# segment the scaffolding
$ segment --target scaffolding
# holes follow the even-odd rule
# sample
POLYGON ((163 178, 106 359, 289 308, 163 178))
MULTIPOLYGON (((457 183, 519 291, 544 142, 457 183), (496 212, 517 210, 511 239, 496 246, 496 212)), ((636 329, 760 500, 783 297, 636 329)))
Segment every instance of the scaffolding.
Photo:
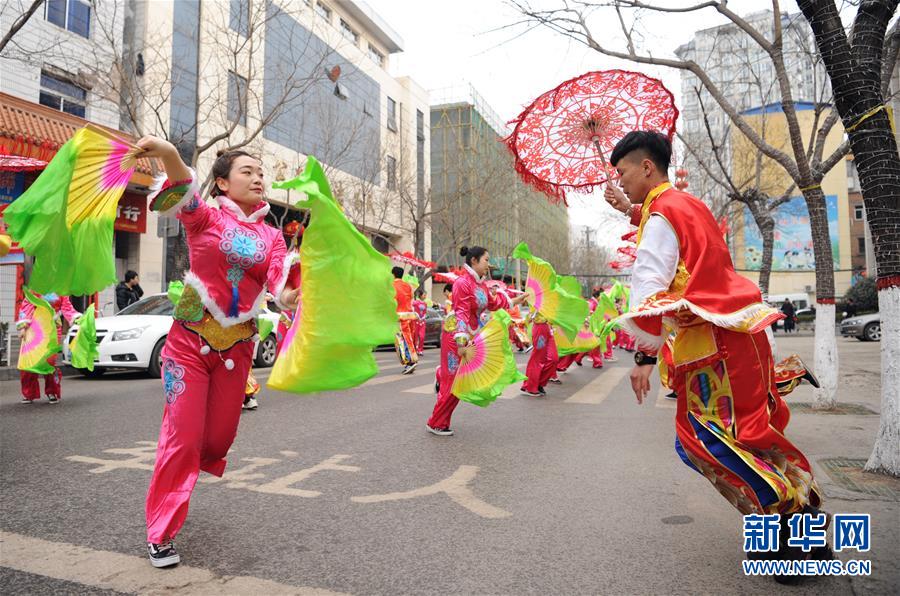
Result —
POLYGON ((514 170, 512 155, 501 141, 510 132, 505 123, 470 84, 430 91, 433 104, 431 108, 431 191, 435 214, 432 224, 432 259, 445 266, 462 265, 457 249, 463 245, 479 245, 487 248, 497 275, 518 275, 518 261, 512 258, 512 250, 521 241, 527 241, 533 253, 549 261, 560 271, 570 269, 569 244, 569 214, 564 206, 550 204, 544 195, 522 182, 514 170))

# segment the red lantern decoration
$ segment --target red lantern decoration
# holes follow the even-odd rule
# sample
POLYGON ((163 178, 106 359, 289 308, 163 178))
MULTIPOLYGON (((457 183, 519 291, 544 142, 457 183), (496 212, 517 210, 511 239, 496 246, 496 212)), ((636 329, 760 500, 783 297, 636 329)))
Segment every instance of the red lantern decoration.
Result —
POLYGON ((676 170, 675 174, 677 178, 686 178, 688 174, 687 170, 683 168, 680 168, 676 170))

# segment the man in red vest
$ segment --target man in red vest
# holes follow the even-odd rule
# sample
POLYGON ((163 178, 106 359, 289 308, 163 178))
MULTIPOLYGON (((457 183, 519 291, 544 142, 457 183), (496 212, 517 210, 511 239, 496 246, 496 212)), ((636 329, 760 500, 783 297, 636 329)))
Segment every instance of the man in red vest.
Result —
MULTIPOLYGON (((605 196, 608 203, 632 216, 638 227, 638 248, 632 276, 631 310, 618 319, 636 338, 638 349, 630 379, 639 404, 650 391, 650 379, 658 353, 670 333, 674 334, 669 382, 677 394, 676 451, 686 464, 704 475, 743 514, 780 514, 781 526, 779 552, 767 553, 780 560, 830 557, 828 546, 807 553, 786 543, 790 535, 787 519, 797 513, 819 514, 820 494, 807 459, 783 434, 790 414, 775 385, 772 349, 765 330, 782 315, 764 303, 756 284, 737 274, 720 230, 709 208, 696 197, 671 187, 667 174, 671 159, 671 141, 656 132, 638 131, 627 134, 614 149, 609 160, 619 173, 621 190, 608 184, 605 196)), ((776 581, 793 581, 794 576, 776 576, 776 581)))

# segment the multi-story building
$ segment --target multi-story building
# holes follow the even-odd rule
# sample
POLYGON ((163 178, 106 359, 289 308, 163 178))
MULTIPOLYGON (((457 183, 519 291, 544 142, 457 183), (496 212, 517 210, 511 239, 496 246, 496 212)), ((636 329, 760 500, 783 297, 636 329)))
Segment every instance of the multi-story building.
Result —
MULTIPOLYGON (((697 31, 691 41, 679 47, 675 53, 680 59, 695 61, 701 68, 739 114, 753 107, 781 102, 781 93, 771 57, 745 32, 731 22, 723 25, 697 31)), ((697 157, 715 170, 717 163, 711 154, 710 134, 719 148, 722 163, 731 163, 731 121, 696 75, 688 71, 681 71, 682 86, 679 129, 684 140, 698 155, 686 150, 677 159, 689 172, 690 190, 713 206, 721 205, 726 191, 707 175, 698 162, 697 157)), ((814 38, 806 20, 800 13, 783 13, 779 16, 782 32, 784 60, 793 101, 818 104, 831 102, 830 81, 818 56, 814 38)), ((742 17, 767 39, 773 39, 775 32, 774 13, 769 9, 742 17)))
POLYGON ((533 253, 549 261, 562 273, 569 269, 569 218, 566 206, 550 204, 545 196, 522 182, 514 170, 512 156, 501 139, 510 133, 501 119, 470 85, 434 92, 430 115, 431 123, 431 187, 430 208, 432 212, 433 240, 432 260, 441 265, 452 267, 463 264, 458 252, 461 246, 481 245, 488 249, 497 275, 524 274, 512 257, 513 248, 521 241, 527 241, 533 253))
MULTIPOLYGON (((307 156, 313 155, 324 165, 336 197, 349 217, 382 250, 414 250, 426 259, 430 253, 430 233, 421 223, 422 204, 429 183, 427 93, 412 80, 389 75, 390 56, 402 50, 403 39, 365 3, 348 0, 199 0, 126 0, 134 17, 134 35, 128 51, 143 68, 133 76, 140 106, 137 122, 146 131, 167 135, 202 174, 209 171, 216 149, 242 147, 259 156, 275 181, 290 178, 303 169, 307 156)), ((268 194, 275 225, 302 218, 296 193, 272 189, 268 194)), ((185 249, 178 234, 167 241, 167 278, 172 279, 185 265, 185 249)))
POLYGON ((846 162, 848 185, 848 217, 850 224, 850 241, 851 267, 854 274, 867 271, 866 248, 866 236, 865 209, 858 174, 851 155, 847 157, 846 162))
MULTIPOLYGON (((75 131, 90 121, 122 134, 124 127, 116 82, 118 51, 122 47, 125 18, 121 0, 57 0, 45 3, 14 36, 0 58, 0 153, 49 161, 75 131)), ((139 167, 120 202, 118 216, 115 222, 114 251, 117 272, 121 278, 129 268, 141 272, 145 286, 155 291, 160 285, 160 256, 145 241, 155 239, 153 226, 147 227, 146 191, 151 181, 149 168, 139 167)), ((0 320, 7 323, 15 316, 15 305, 32 260, 19 252, 4 257, 0 273, 0 320)), ((0 210, 20 196, 41 172, 0 171, 0 210)), ((9 31, 14 20, 26 11, 33 2, 24 0, 8 0, 1 14, 0 31, 9 31)), ((114 302, 113 288, 108 288, 96 298, 104 313, 112 314, 114 302)), ((83 299, 74 300, 83 307, 83 299)))
MULTIPOLYGON (((778 208, 773 214, 775 221, 773 260, 769 288, 769 295, 805 293, 813 298, 815 290, 815 260, 813 255, 809 213, 800 192, 795 191, 789 201, 778 208)), ((833 263, 836 295, 841 297, 851 285, 853 256, 864 242, 859 240, 862 233, 856 224, 856 209, 850 195, 858 186, 858 181, 854 181, 852 163, 833 167, 820 182, 825 199, 833 263)), ((748 209, 734 205, 731 219, 733 258, 737 271, 757 283, 762 253, 762 239, 748 209)), ((765 127, 768 131, 767 141, 776 148, 787 150, 789 146, 787 127, 780 103, 746 110, 742 115, 750 126, 759 133, 765 127)), ((782 166, 763 156, 759 169, 760 191, 776 198, 793 186, 782 166)), ((802 134, 807 139, 816 122, 813 106, 807 102, 794 105, 802 134)), ((735 159, 732 163, 732 176, 739 179, 757 175, 757 159, 735 159)), ((758 155, 743 133, 735 130, 731 141, 734 146, 734 155, 758 155)), ((843 141, 844 129, 837 123, 825 139, 824 154, 829 156, 843 141)))

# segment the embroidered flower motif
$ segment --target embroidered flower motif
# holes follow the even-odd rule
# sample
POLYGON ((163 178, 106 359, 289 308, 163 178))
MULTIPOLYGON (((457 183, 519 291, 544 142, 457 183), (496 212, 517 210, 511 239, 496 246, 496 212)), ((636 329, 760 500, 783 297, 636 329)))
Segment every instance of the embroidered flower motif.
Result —
POLYGON ((546 345, 547 342, 545 337, 543 336, 542 336, 537 339, 535 346, 537 350, 543 349, 546 345))
POLYGON ((458 357, 451 353, 448 353, 447 358, 447 363, 450 374, 454 374, 457 372, 460 362, 458 357))
POLYGON ((173 404, 177 399, 186 389, 186 385, 183 379, 185 372, 184 367, 177 365, 173 359, 165 358, 163 365, 163 380, 167 404, 173 404))
POLYGON ((227 275, 228 279, 234 287, 238 286, 243 277, 246 270, 265 260, 265 243, 256 232, 239 227, 226 228, 223 232, 219 247, 226 257, 226 262, 231 266, 227 275))
POLYGON ((488 302, 488 298, 486 292, 480 287, 475 288, 475 296, 479 311, 484 310, 487 306, 488 302))

